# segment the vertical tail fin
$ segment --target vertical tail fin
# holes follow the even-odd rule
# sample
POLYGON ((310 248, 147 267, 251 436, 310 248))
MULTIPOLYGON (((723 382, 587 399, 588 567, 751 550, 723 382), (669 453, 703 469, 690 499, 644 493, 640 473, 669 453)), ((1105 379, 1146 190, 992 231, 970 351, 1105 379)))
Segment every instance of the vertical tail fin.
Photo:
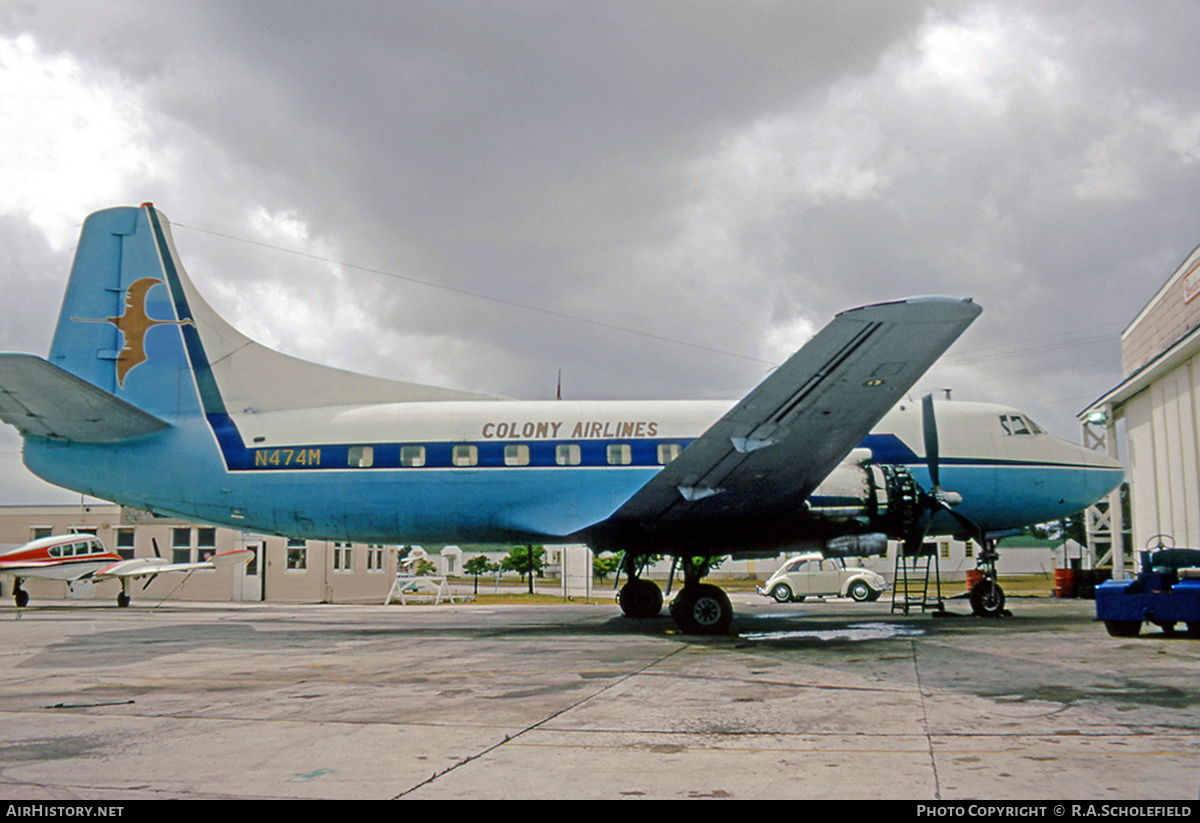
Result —
POLYGON ((98 211, 85 221, 51 349, 51 363, 161 418, 198 414, 225 417, 227 413, 260 412, 311 407, 315 404, 313 386, 322 387, 320 401, 342 404, 495 399, 490 396, 366 376, 303 361, 257 344, 225 322, 201 297, 185 273, 175 249, 168 220, 151 204, 98 211))
POLYGON ((155 415, 170 416, 199 412, 180 328, 195 325, 186 308, 187 303, 172 296, 178 285, 169 282, 170 250, 155 222, 156 212, 149 204, 140 208, 124 207, 97 212, 88 217, 84 224, 50 351, 49 362, 155 415))

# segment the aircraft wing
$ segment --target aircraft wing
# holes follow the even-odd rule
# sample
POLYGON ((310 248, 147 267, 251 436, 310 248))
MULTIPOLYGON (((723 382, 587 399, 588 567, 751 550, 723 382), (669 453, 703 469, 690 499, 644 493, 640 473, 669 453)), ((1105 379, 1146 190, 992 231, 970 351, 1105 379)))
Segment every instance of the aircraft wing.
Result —
POLYGON ((83 442, 114 442, 168 428, 167 423, 37 356, 17 353, 0 353, 0 419, 16 427, 23 436, 35 436, 83 442))
POLYGON ((217 554, 205 561, 181 563, 170 563, 163 559, 143 557, 120 561, 94 572, 93 579, 124 578, 134 579, 167 573, 190 572, 202 569, 210 569, 247 562, 253 557, 253 552, 248 550, 235 550, 217 554))
POLYGON ((840 314, 633 496, 609 519, 650 525, 686 521, 691 524, 726 523, 795 513, 816 487, 862 439, 981 312, 981 308, 968 300, 927 297, 860 307, 840 314))

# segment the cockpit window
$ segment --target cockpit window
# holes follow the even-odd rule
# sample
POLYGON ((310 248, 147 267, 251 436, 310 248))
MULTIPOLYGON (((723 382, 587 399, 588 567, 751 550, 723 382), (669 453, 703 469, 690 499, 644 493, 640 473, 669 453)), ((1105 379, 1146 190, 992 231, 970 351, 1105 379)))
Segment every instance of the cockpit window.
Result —
POLYGON ((1018 414, 1003 414, 999 416, 1001 427, 1006 435, 1027 435, 1040 434, 1044 432, 1033 421, 1028 418, 1018 414))

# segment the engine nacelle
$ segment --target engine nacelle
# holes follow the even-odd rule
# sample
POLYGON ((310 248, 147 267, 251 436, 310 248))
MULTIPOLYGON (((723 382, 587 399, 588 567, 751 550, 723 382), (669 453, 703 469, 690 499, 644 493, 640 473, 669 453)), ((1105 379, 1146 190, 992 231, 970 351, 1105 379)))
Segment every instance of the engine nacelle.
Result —
POLYGON ((914 520, 923 515, 919 489, 906 467, 872 463, 869 449, 855 449, 815 490, 806 504, 809 512, 831 524, 845 523, 845 535, 823 541, 826 545, 821 549, 828 556, 867 556, 886 552, 886 538, 907 535, 914 520))
POLYGON ((827 557, 860 557, 881 556, 887 553, 888 538, 886 534, 879 532, 870 533, 845 535, 826 540, 822 549, 823 554, 827 557))

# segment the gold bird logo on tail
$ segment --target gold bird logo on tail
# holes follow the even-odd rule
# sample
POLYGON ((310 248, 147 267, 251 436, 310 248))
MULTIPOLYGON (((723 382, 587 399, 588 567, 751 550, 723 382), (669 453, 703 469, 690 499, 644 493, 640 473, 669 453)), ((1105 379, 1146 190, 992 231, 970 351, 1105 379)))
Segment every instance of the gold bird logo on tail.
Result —
POLYGON ((144 343, 145 335, 150 328, 157 325, 194 325, 190 319, 181 321, 152 319, 148 316, 146 308, 146 297, 152 287, 164 281, 151 277, 135 280, 126 290, 124 310, 121 315, 102 319, 80 318, 71 318, 79 322, 110 322, 122 333, 124 344, 116 359, 116 373, 119 386, 123 388, 124 380, 129 371, 147 360, 144 343))

